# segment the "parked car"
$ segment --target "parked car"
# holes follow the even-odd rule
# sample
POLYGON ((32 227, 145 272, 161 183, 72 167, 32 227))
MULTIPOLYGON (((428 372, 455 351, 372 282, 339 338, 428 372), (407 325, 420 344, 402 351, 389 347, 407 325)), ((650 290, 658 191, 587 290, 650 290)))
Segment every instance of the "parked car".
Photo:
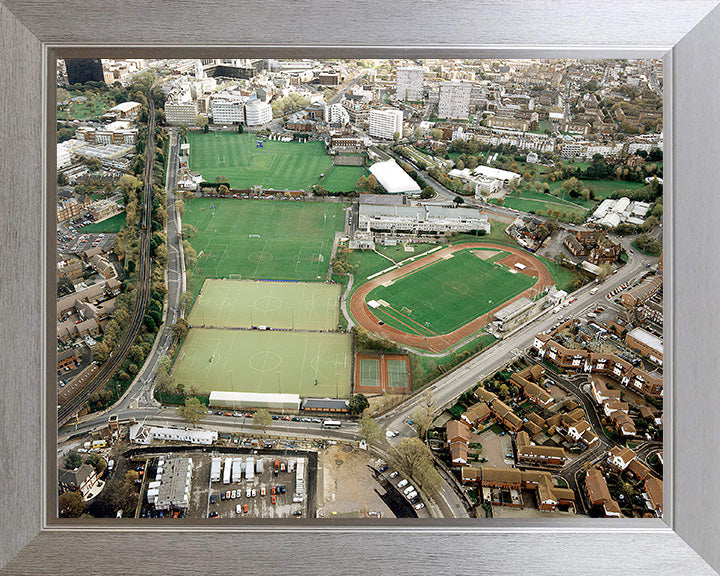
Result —
POLYGON ((217 499, 216 494, 212 494, 210 498, 210 502, 211 504, 215 504, 217 499))
POLYGON ((263 487, 261 487, 260 492, 261 497, 267 496, 266 495, 266 489, 263 485, 263 487))
POLYGON ((406 479, 402 479, 397 485, 398 488, 402 488, 408 485, 409 481, 406 479))
POLYGON ((403 491, 406 496, 411 493, 415 491, 415 488, 411 485, 408 486, 408 487, 403 490, 405 491, 403 491))
POLYGON ((393 478, 397 476, 398 475, 398 471, 394 471, 389 474, 390 479, 391 478, 393 478))
POLYGON ((417 492, 413 490, 413 491, 409 493, 406 497, 407 499, 411 501, 415 499, 418 495, 418 493, 417 492))
POLYGON ((237 494, 236 490, 232 490, 231 493, 231 499, 236 499, 237 494))
POLYGON ((226 499, 226 497, 225 492, 222 492, 220 496, 221 497, 221 501, 225 501, 226 499))
POLYGON ((277 502, 277 497, 273 495, 272 497, 271 495, 271 502, 274 506, 277 502))
POLYGON ((419 510, 425 507, 425 504, 421 502, 421 503, 415 505, 414 508, 417 510, 419 510))
POLYGON ((251 494, 251 495, 254 499, 256 496, 256 489, 252 489, 251 494))
POLYGON ((246 491, 246 497, 249 498, 251 497, 252 491, 250 488, 247 488, 246 491))

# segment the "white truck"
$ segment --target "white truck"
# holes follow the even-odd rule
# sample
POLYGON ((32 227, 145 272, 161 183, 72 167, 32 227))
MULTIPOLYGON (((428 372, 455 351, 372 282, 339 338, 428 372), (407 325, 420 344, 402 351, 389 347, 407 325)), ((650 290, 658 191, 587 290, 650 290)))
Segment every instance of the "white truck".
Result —
POLYGON ((261 474, 263 473, 263 460, 262 458, 258 458, 256 462, 255 467, 256 474, 260 475, 261 474))
POLYGON ((241 458, 233 459, 231 480, 233 483, 240 482, 242 478, 242 474, 243 462, 241 458))
POLYGON ((219 482, 221 479, 222 459, 219 457, 213 457, 211 461, 211 482, 219 482))
POLYGON ((223 484, 229 484, 231 480, 232 468, 232 458, 225 458, 223 477, 223 484))
POLYGON ((255 475, 255 460, 253 457, 249 457, 246 462, 245 470, 246 478, 247 482, 253 482, 255 475))

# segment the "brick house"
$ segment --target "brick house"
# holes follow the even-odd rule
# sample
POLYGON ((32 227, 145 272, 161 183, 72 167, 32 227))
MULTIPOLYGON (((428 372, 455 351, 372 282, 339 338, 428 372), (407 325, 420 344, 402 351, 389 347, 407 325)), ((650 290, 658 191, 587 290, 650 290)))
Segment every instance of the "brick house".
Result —
POLYGON ((623 471, 629 466, 632 461, 636 459, 637 453, 627 447, 623 447, 615 446, 608 451, 608 463, 614 468, 623 471))
POLYGON ((446 425, 446 445, 450 452, 452 464, 462 466, 466 465, 468 457, 469 438, 470 430, 467 423, 457 420, 449 420, 446 425))
POLYGON ((88 494, 97 483, 98 479, 94 468, 87 464, 82 464, 79 468, 72 470, 67 470, 63 469, 58 471, 58 479, 59 489, 61 494, 65 492, 79 490, 85 500, 88 494))

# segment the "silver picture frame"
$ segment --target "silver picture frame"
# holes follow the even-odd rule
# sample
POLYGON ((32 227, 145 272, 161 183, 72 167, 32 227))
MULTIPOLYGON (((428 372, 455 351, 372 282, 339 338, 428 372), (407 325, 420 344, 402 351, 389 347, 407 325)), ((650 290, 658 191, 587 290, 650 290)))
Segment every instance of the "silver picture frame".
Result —
POLYGON ((533 574, 715 574, 720 568, 720 516, 717 406, 720 402, 717 374, 720 267, 711 247, 720 207, 715 172, 720 130, 720 34, 719 0, 580 0, 558 3, 545 0, 349 2, 345 0, 305 2, 275 0, 123 1, 0 0, 0 353, 0 574, 204 574, 233 572, 312 574, 509 574, 531 570, 533 574), (54 58, 85 55, 139 57, 225 56, 234 54, 271 56, 382 57, 388 56, 573 58, 664 57, 665 64, 665 276, 667 365, 665 380, 665 515, 662 520, 414 521, 310 521, 288 524, 230 524, 87 520, 57 521, 55 511, 56 491, 55 404, 51 362, 54 357, 53 290, 54 205, 54 125, 52 111, 55 77, 54 58))

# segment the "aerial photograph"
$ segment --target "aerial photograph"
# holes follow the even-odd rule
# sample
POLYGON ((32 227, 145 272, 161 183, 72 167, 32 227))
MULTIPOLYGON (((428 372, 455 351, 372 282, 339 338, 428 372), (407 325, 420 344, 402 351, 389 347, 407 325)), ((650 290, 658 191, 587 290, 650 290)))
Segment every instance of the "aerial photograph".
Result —
POLYGON ((663 62, 649 59, 308 59, 57 59, 57 141, 56 234, 57 408, 57 513, 60 518, 182 519, 205 523, 311 519, 484 518, 654 518, 663 516, 663 62))

